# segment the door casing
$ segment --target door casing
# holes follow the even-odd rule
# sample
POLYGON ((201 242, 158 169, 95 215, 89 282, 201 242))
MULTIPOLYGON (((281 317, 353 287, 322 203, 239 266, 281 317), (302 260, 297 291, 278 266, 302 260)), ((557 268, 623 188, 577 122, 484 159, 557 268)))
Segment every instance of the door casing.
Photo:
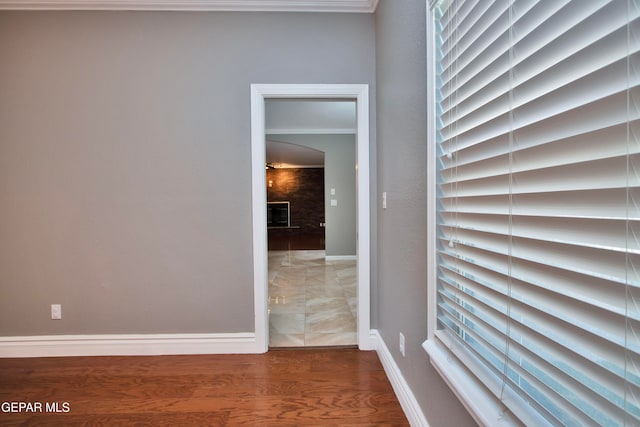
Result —
POLYGON ((370 178, 369 156, 370 150, 369 125, 369 89, 367 84, 251 84, 251 139, 252 161, 252 194, 254 289, 255 331, 256 353, 268 352, 269 333, 268 314, 268 281, 267 258, 265 147, 265 100, 270 98, 331 99, 348 99, 356 101, 356 120, 357 124, 356 147, 357 226, 356 244, 358 293, 357 322, 358 347, 362 350, 371 350, 374 346, 371 338, 370 321, 370 178))

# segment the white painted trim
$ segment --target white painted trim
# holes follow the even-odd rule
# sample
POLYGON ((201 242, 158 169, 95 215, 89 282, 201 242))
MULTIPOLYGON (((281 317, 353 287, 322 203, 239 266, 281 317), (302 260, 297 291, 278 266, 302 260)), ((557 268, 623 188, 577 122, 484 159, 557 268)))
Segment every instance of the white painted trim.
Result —
MULTIPOLYGON (((431 363, 478 425, 489 427, 497 425, 508 427, 521 426, 523 422, 517 420, 494 394, 471 374, 464 364, 473 365, 472 370, 483 375, 496 376, 490 370, 471 358, 466 358, 464 362, 459 362, 460 354, 454 354, 446 348, 440 340, 436 339, 428 339, 422 345, 429 355, 431 363)), ((551 424, 546 420, 529 405, 525 404, 526 408, 523 420, 525 425, 546 426, 551 424)), ((522 400, 511 388, 507 387, 501 390, 505 402, 522 400)), ((500 389, 500 384, 494 387, 493 393, 500 389)))
POLYGON ((435 339, 430 339, 425 341, 422 345, 429 355, 432 366, 433 366, 479 426, 490 426, 499 420, 500 414, 500 409, 493 399, 489 398, 489 393, 482 389, 477 381, 473 381, 463 367, 456 361, 455 357, 451 357, 435 339))
POLYGON ((251 143, 252 165, 252 202, 253 252, 254 280, 254 315, 256 343, 261 352, 268 352, 269 333, 267 303, 268 292, 267 247, 266 210, 266 175, 264 167, 266 159, 265 110, 264 95, 258 85, 251 85, 251 143))
POLYGON ((357 259, 358 297, 358 343, 361 350, 373 349, 370 345, 370 302, 371 280, 370 235, 371 231, 370 220, 370 163, 369 106, 369 85, 352 85, 347 86, 356 99, 356 119, 357 123, 356 146, 356 161, 357 217, 357 234, 356 251, 357 259))
POLYGON ((338 255, 334 256, 325 256, 325 260, 328 261, 350 261, 357 260, 357 256, 355 255, 338 255))
POLYGON ((356 155, 357 183, 357 237, 358 317, 358 345, 361 350, 370 350, 370 264, 370 201, 369 128, 369 89, 367 84, 251 84, 251 123, 253 226, 254 296, 256 343, 263 351, 268 351, 267 277, 266 212, 265 139, 265 98, 356 99, 357 134, 356 155))
POLYGON ((415 427, 419 426, 424 427, 430 426, 416 398, 401 372, 382 337, 377 330, 371 330, 371 341, 375 343, 375 348, 391 384, 402 408, 411 426, 415 427))
POLYGON ((350 13, 374 13, 377 6, 378 0, 0 0, 0 10, 148 10, 171 11, 230 11, 273 12, 327 12, 350 13))
MULTIPOLYGON (((437 228, 436 207, 437 189, 436 184, 437 180, 436 129, 436 108, 429 108, 427 118, 427 193, 427 287, 428 297, 427 316, 428 338, 433 339, 437 326, 437 268, 438 264, 436 243, 437 239, 437 228)), ((435 90, 436 86, 434 69, 436 65, 435 52, 435 31, 433 10, 427 6, 426 19, 427 71, 427 106, 436 106, 436 97, 435 90)))
POLYGON ((0 337, 0 358, 21 357, 87 356, 136 355, 210 354, 244 354, 257 352, 255 333, 224 333, 222 334, 143 334, 69 335, 32 336, 0 337))
POLYGON ((357 134, 357 129, 353 128, 329 129, 324 128, 310 129, 311 128, 297 129, 286 128, 280 129, 269 128, 264 131, 268 135, 312 135, 317 134, 322 135, 357 134))

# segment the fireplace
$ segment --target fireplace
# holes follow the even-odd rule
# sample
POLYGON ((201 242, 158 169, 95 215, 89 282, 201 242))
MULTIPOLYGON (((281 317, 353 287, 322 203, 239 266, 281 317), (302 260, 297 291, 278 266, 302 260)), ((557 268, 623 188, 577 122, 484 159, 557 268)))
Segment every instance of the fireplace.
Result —
POLYGON ((267 227, 290 227, 290 201, 281 201, 279 202, 267 202, 267 227))

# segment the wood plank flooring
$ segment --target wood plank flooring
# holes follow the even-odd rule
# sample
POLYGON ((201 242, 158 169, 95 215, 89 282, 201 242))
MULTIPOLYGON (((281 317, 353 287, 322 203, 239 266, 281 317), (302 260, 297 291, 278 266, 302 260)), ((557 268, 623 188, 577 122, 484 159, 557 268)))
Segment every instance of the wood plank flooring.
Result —
POLYGON ((267 426, 382 426, 404 426, 408 424, 376 353, 349 349, 306 349, 302 350, 278 350, 258 355, 222 355, 42 358, 0 359, 0 426, 144 425, 153 426, 221 426, 241 424, 267 426), (7 402, 42 403, 42 412, 11 413, 7 402), (46 413, 46 403, 58 402, 60 412, 68 403, 68 412, 46 413))

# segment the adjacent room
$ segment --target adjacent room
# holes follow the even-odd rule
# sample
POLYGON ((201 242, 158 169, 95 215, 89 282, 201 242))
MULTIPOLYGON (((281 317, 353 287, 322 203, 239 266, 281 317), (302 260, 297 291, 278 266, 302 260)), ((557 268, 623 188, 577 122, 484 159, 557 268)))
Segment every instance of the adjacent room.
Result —
POLYGON ((356 106, 354 101, 339 100, 269 99, 265 103, 267 210, 269 297, 269 343, 271 347, 337 346, 357 346, 356 200, 356 106))

